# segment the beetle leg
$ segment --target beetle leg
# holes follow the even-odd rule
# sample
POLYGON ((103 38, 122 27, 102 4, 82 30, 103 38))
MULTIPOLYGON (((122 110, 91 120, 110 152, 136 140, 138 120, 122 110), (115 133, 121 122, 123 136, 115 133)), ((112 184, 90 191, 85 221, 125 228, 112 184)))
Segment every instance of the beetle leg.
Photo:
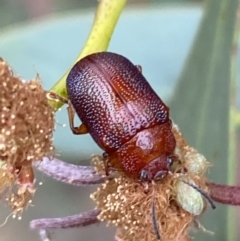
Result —
POLYGON ((136 65, 137 68, 140 73, 142 73, 142 69, 141 65, 136 65))
POLYGON ((109 174, 112 169, 112 167, 109 161, 109 157, 107 153, 105 153, 107 152, 103 153, 103 159, 105 170, 105 175, 108 176, 109 176, 109 174))
POLYGON ((110 172, 114 172, 119 171, 117 172, 122 172, 123 169, 120 162, 119 164, 118 161, 114 156, 109 156, 107 152, 103 153, 103 159, 105 170, 106 176, 109 176, 110 172))
POLYGON ((73 133, 74 134, 78 135, 83 134, 87 134, 88 132, 88 131, 85 125, 83 124, 82 123, 79 127, 75 127, 74 124, 74 119, 75 111, 72 105, 71 104, 70 102, 69 105, 67 108, 68 112, 69 120, 70 127, 73 133))
POLYGON ((109 170, 108 166, 109 164, 108 159, 108 155, 105 151, 103 154, 103 161, 105 169, 105 175, 108 176, 109 174, 109 170))
POLYGON ((140 182, 141 185, 143 189, 143 192, 147 194, 149 191, 149 186, 148 182, 140 182))
POLYGON ((69 100, 51 91, 50 90, 47 94, 47 98, 51 100, 60 101, 65 104, 68 104, 69 102, 69 100))

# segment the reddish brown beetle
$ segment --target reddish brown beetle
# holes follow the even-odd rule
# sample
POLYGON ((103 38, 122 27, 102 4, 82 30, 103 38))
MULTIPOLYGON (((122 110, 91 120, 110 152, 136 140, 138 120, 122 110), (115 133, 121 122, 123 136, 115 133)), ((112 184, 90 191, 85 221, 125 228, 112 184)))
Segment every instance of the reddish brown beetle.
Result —
POLYGON ((69 112, 70 124, 72 130, 74 134, 82 134, 89 133, 101 149, 106 152, 103 154, 106 165, 106 172, 108 173, 110 169, 122 171, 131 177, 140 179, 142 181, 148 181, 160 179, 166 176, 173 161, 172 158, 176 143, 175 138, 172 132, 172 123, 169 117, 169 109, 154 91, 142 74, 140 68, 132 64, 129 60, 122 56, 114 53, 106 52, 92 54, 82 59, 74 65, 67 78, 67 89, 72 107, 69 112), (79 127, 74 127, 73 121, 74 113, 74 109, 82 122, 79 127))

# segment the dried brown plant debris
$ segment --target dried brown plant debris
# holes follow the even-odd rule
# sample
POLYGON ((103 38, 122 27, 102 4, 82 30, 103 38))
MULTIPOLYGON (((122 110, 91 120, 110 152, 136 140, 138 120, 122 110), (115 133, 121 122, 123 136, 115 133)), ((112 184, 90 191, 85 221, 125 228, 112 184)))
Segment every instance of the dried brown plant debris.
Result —
POLYGON ((54 150, 52 141, 53 137, 54 123, 54 114, 52 109, 48 104, 46 93, 42 87, 38 77, 35 79, 27 82, 14 75, 8 64, 0 58, 0 147, 0 189, 1 197, 6 199, 15 211, 21 211, 29 202, 30 196, 35 192, 34 183, 35 180, 31 162, 40 160, 45 156, 51 156, 54 150))
POLYGON ((82 227, 104 221, 117 227, 117 232, 114 239, 118 241, 139 240, 144 240, 148 241, 157 240, 158 233, 162 241, 172 240, 177 241, 191 241, 188 232, 192 226, 206 233, 212 233, 207 230, 199 223, 198 218, 207 208, 208 201, 214 209, 214 205, 211 199, 207 201, 203 196, 209 193, 211 198, 216 201, 221 203, 235 205, 240 205, 240 187, 217 184, 208 182, 204 176, 210 165, 203 156, 187 144, 176 125, 173 125, 173 130, 177 143, 177 147, 175 151, 177 157, 174 167, 166 178, 155 183, 150 183, 147 188, 135 180, 130 179, 121 172, 111 173, 111 176, 106 177, 103 161, 101 156, 93 156, 92 161, 95 167, 73 165, 57 159, 44 158, 40 163, 35 162, 34 165, 38 170, 59 181, 73 185, 83 186, 97 184, 102 184, 90 197, 96 201, 96 209, 76 215, 58 218, 44 218, 31 221, 30 227, 39 231, 40 238, 44 241, 52 240, 47 230, 76 227, 82 227), (196 187, 201 189, 201 193, 195 189, 196 187), (153 215, 153 206, 154 210, 155 215, 153 215))
MULTIPOLYGON (((178 159, 171 174, 157 182, 148 184, 147 190, 142 184, 126 176, 122 173, 117 173, 115 177, 106 181, 105 183, 101 185, 95 193, 91 195, 91 198, 96 201, 97 207, 101 212, 98 218, 102 221, 107 221, 107 223, 115 225, 118 229, 118 237, 124 241, 141 240, 146 240, 151 241, 156 240, 156 229, 153 224, 153 204, 155 209, 155 218, 159 232, 162 241, 171 241, 179 240, 187 236, 190 226, 194 221, 196 217, 204 211, 207 203, 201 193, 191 186, 189 184, 201 189, 204 193, 208 192, 206 181, 204 175, 209 165, 205 158, 194 149, 187 145, 176 125, 173 129, 177 144, 176 152, 178 159)), ((100 157, 94 157, 93 163, 99 173, 104 174, 105 169, 102 161, 100 157)))

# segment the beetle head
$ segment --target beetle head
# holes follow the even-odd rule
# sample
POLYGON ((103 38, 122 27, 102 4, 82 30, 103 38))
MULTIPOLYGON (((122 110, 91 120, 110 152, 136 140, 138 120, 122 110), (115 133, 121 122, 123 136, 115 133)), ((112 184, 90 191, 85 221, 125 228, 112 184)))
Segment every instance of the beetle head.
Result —
POLYGON ((141 182, 150 181, 154 180, 155 181, 162 179, 168 174, 170 168, 173 163, 173 159, 171 156, 163 155, 155 159, 148 163, 145 167, 141 169, 139 176, 139 178, 141 182))

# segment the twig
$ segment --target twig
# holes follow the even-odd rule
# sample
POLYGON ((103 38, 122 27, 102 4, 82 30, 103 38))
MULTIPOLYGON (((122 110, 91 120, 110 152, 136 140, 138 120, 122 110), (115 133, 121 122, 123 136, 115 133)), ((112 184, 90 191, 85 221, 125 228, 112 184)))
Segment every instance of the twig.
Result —
POLYGON ((79 186, 84 185, 88 185, 99 184, 104 182, 104 178, 100 175, 96 173, 93 167, 87 166, 81 166, 67 163, 62 161, 55 158, 51 159, 44 157, 42 161, 36 162, 35 161, 34 165, 38 170, 55 179, 65 183, 69 183, 70 184, 79 186))
POLYGON ((231 186, 219 184, 212 183, 208 183, 209 189, 210 191, 210 195, 214 201, 224 204, 235 205, 235 206, 240 205, 240 187, 238 186, 231 186))
POLYGON ((88 211, 77 215, 70 216, 58 218, 49 218, 32 220, 30 223, 30 227, 33 229, 40 229, 42 230, 52 228, 65 228, 82 227, 101 222, 97 219, 98 214, 99 216, 100 211, 95 209, 95 210, 88 211))

